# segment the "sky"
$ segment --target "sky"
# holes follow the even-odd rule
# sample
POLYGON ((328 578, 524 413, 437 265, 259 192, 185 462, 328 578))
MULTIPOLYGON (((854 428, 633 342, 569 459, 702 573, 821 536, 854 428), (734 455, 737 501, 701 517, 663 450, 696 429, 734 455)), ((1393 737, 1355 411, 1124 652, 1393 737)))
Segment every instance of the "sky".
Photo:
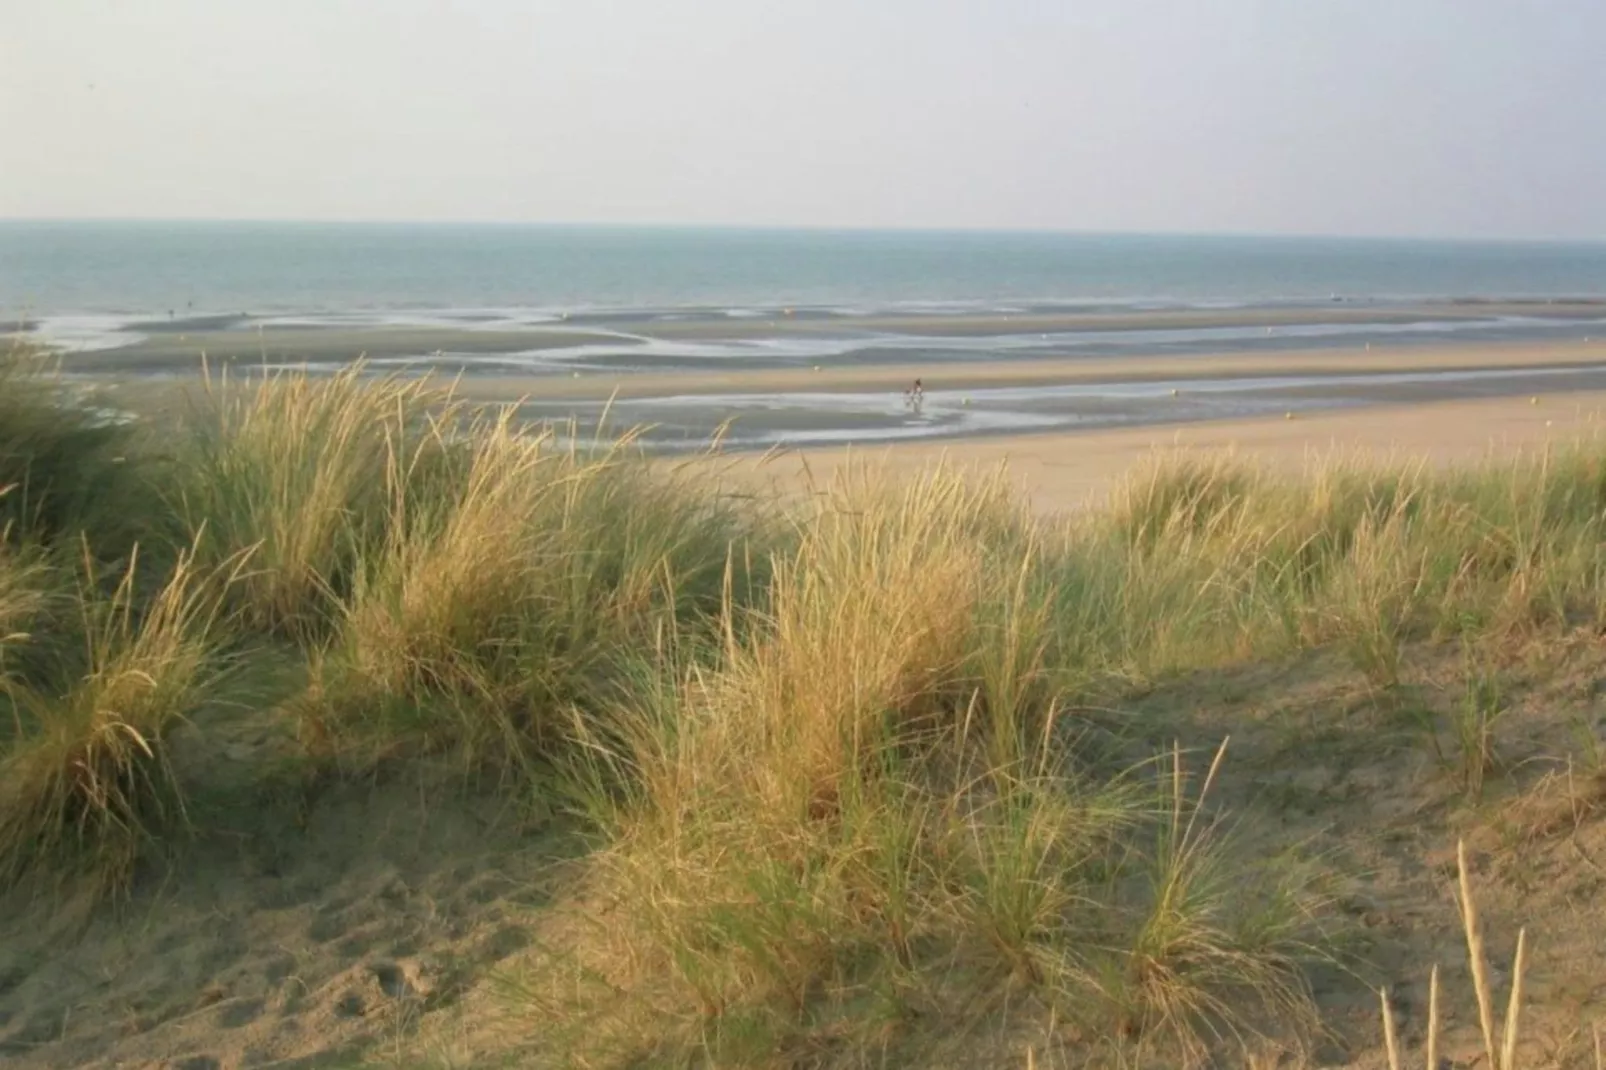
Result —
POLYGON ((1606 3, 1601 0, 240 0, 0 0, 0 217, 511 221, 1551 238, 1606 238, 1606 3))

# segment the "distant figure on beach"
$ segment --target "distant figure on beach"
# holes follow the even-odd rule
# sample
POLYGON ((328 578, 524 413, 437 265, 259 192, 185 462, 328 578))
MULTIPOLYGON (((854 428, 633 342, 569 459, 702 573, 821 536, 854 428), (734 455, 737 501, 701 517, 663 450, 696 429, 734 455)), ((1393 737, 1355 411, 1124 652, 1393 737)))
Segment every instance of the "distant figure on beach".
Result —
POLYGON ((906 406, 918 414, 922 409, 924 397, 924 390, 921 378, 916 378, 913 384, 905 394, 906 406))

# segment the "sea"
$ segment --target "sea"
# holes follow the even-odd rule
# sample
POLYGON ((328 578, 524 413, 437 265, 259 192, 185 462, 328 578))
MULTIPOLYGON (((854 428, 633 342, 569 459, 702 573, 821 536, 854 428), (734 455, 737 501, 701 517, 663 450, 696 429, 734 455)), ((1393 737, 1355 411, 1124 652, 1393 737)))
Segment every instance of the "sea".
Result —
MULTIPOLYGON (((449 327, 494 330, 586 322, 618 333, 617 349, 649 367, 655 351, 669 364, 716 361, 733 350, 718 338, 647 345, 651 325, 681 319, 742 321, 752 328, 737 356, 764 356, 762 324, 777 316, 930 318, 936 328, 891 338, 885 331, 863 339, 865 350, 943 349, 941 321, 953 316, 1317 306, 1606 300, 1606 243, 1495 242, 1003 232, 846 231, 624 226, 0 221, 0 317, 67 351, 115 348, 138 340, 140 323, 216 320, 234 327, 449 327)), ((1276 345, 1346 345, 1380 335, 1430 342, 1468 337, 1515 339, 1606 332, 1593 316, 1556 323, 1541 316, 1503 315, 1386 324, 1316 322, 1276 334, 1276 345)), ((1173 329, 1078 332, 1056 347, 1102 355, 1209 347, 1217 351, 1268 345, 1259 328, 1197 325, 1173 329)), ((975 331, 953 350, 970 360, 1021 355, 1019 340, 976 338, 975 331)), ((779 359, 816 360, 794 342, 771 347, 779 359)), ((608 337, 582 356, 608 358, 608 337)), ((853 357, 839 337, 828 356, 853 357)))

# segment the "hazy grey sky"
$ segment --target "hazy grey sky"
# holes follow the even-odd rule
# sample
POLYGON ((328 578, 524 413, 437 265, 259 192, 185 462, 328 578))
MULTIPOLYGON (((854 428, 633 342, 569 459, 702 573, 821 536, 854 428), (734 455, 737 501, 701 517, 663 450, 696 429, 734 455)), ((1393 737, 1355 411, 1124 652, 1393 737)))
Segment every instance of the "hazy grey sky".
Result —
POLYGON ((1057 228, 1606 238, 1606 0, 596 0, 0 0, 0 216, 426 219, 1057 228))

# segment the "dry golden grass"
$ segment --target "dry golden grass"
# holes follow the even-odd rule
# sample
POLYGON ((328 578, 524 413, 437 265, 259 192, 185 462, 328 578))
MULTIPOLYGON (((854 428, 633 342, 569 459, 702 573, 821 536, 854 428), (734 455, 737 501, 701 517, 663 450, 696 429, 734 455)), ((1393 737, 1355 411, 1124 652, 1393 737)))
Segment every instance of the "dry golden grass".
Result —
POLYGON ((357 566, 376 536, 371 526, 383 513, 387 471, 421 463, 418 442, 430 433, 423 425, 428 407, 445 399, 427 383, 396 378, 370 379, 356 366, 340 374, 323 378, 285 372, 243 382, 207 377, 205 396, 186 416, 175 478, 165 497, 181 525, 182 539, 196 543, 201 563, 216 565, 249 551, 252 564, 230 590, 230 606, 247 628, 312 642, 325 635, 357 566))
POLYGON ((611 845, 598 857, 600 888, 641 975, 614 981, 650 1006, 660 1045, 690 1044, 717 1062, 768 1046, 777 1053, 813 1051, 865 999, 880 1002, 896 1018, 934 1002, 957 1020, 986 1018, 994 1003, 964 1004, 973 987, 1015 993, 1094 1034, 1107 1031, 1198 1060, 1217 1042, 1275 1030, 1296 1042, 1315 1021, 1299 975, 1316 897, 1289 886, 1287 897, 1245 895, 1233 888, 1231 836, 1202 809, 1220 754, 1198 793, 1191 793, 1180 753, 1170 753, 1160 798, 1150 801, 1145 770, 1091 767, 1078 758, 1059 698, 1062 666, 1054 663, 1051 574, 1043 574, 1031 526, 998 485, 941 473, 898 487, 857 472, 819 498, 795 549, 775 560, 767 610, 756 619, 732 609, 721 654, 662 683, 584 750, 593 807, 611 845))
POLYGON ((84 871, 104 890, 124 889, 143 850, 184 822, 183 792, 167 759, 165 738, 179 722, 211 699, 221 673, 212 640, 217 608, 189 560, 182 558, 149 601, 136 607, 136 564, 131 564, 103 602, 97 591, 93 562, 86 563, 80 600, 86 644, 83 676, 59 692, 8 678, 0 682, 12 722, 9 743, 0 754, 0 874, 8 884, 50 867, 84 871))

